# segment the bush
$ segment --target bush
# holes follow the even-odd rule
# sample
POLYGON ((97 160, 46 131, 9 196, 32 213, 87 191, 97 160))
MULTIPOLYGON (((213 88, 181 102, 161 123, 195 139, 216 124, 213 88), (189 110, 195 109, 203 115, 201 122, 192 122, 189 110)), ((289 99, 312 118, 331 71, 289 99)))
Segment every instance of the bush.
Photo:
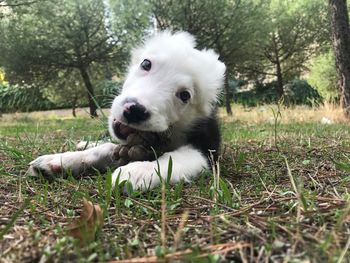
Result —
MULTIPOLYGON (((318 91, 308 84, 307 81, 301 80, 293 80, 284 86, 285 95, 284 98, 284 103, 287 105, 309 105, 307 106, 317 105, 323 102, 323 98, 318 92, 318 91)), ((257 83, 253 89, 245 91, 237 92, 234 96, 234 100, 236 103, 240 103, 246 106, 251 107, 256 106, 260 104, 269 104, 278 102, 279 98, 276 85, 277 85, 277 81, 273 81, 269 83, 257 83)))
MULTIPOLYGON (((46 92, 33 85, 25 85, 21 86, 17 85, 10 85, 2 83, 0 86, 0 112, 3 113, 20 111, 21 112, 25 112, 45 110, 78 107, 84 107, 88 105, 85 99, 85 90, 74 92, 68 88, 66 92, 66 96, 62 95, 61 97, 56 94, 56 96, 51 94, 55 94, 54 89, 50 92, 46 91, 46 92), (77 95, 80 98, 73 103, 74 99, 77 95), (84 95, 80 93, 84 91, 84 95)), ((107 81, 102 81, 96 85, 96 94, 95 98, 100 108, 109 107, 115 95, 119 94, 122 84, 116 81, 106 80, 107 81)))
POLYGON ((111 104, 114 97, 120 93, 122 86, 122 82, 113 80, 103 80, 105 81, 100 81, 96 86, 96 94, 95 98, 100 108, 110 107, 111 104))
POLYGON ((21 86, 17 85, 10 85, 6 84, 4 85, 0 85, 0 112, 3 113, 7 112, 26 111, 44 110, 51 109, 55 106, 53 103, 44 97, 42 93, 37 87, 29 85, 25 85, 21 86))
POLYGON ((276 103, 278 100, 278 96, 276 90, 276 83, 274 80, 273 82, 267 83, 256 83, 255 87, 252 89, 244 91, 238 92, 234 95, 234 101, 237 103, 243 104, 245 106, 252 107, 256 106, 260 104, 267 104, 276 103))
POLYGON ((322 97, 317 90, 310 85, 309 85, 307 81, 303 80, 299 80, 297 79, 290 82, 284 86, 284 100, 285 104, 290 105, 306 105, 311 106, 315 105, 317 106, 323 103, 323 99, 322 97))

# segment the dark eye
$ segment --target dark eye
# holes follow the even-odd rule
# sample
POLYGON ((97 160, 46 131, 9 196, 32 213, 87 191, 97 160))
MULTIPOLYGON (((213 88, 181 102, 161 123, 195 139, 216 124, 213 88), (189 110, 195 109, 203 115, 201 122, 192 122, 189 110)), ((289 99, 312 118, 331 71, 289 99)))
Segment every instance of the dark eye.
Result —
POLYGON ((176 95, 178 98, 182 100, 182 102, 186 103, 191 97, 190 93, 187 91, 180 91, 182 92, 178 92, 176 95))
POLYGON ((141 66, 142 69, 146 71, 150 71, 152 66, 152 64, 150 60, 146 59, 144 59, 140 66, 141 66))

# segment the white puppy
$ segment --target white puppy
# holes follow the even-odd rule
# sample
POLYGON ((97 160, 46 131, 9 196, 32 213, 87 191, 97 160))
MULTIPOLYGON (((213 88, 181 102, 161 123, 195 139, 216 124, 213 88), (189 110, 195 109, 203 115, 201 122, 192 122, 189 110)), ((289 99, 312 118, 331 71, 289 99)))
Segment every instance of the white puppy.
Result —
MULTIPOLYGON (((117 168, 113 174, 113 184, 119 176, 119 181, 128 180, 132 185, 134 189, 143 190, 151 189, 160 183, 159 175, 167 178, 169 158, 172 158, 173 166, 171 178, 171 183, 175 183, 181 180, 189 181, 200 173, 204 169, 209 167, 208 156, 210 150, 216 159, 220 143, 220 135, 215 113, 216 103, 222 88, 225 70, 224 64, 218 60, 218 55, 211 50, 199 50, 195 48, 195 40, 190 34, 183 32, 172 34, 168 32, 163 32, 146 41, 144 45, 132 51, 132 58, 128 73, 121 94, 114 99, 109 119, 109 130, 111 137, 118 141, 124 141, 131 131, 138 130, 159 132, 166 131, 170 126, 172 132, 170 141, 169 151, 159 157, 157 161, 143 161, 133 162, 117 168)), ((69 171, 74 175, 79 175, 96 169, 102 172, 116 167, 116 162, 113 156, 116 145, 111 143, 107 143, 83 151, 71 152, 42 156, 32 162, 29 171, 33 174, 41 173, 50 176, 69 171)))

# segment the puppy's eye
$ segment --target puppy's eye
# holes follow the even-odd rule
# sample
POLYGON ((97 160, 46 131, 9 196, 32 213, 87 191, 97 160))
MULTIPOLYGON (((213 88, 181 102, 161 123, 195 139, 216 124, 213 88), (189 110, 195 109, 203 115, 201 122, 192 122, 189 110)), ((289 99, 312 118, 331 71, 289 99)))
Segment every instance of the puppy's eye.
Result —
POLYGON ((181 101, 185 103, 188 102, 188 101, 191 97, 190 93, 187 91, 180 91, 182 92, 178 92, 176 95, 180 100, 181 98, 181 101))
POLYGON ((141 66, 142 69, 146 71, 150 71, 152 66, 152 64, 150 60, 146 59, 144 59, 140 66, 141 66))

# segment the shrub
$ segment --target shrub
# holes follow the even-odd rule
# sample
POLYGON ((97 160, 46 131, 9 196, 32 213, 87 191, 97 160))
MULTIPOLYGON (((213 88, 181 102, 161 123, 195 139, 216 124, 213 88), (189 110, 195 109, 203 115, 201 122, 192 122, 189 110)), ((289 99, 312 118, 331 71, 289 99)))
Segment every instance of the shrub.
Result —
POLYGON ((315 105, 317 106, 323 103, 323 99, 322 97, 317 90, 310 85, 306 82, 308 81, 295 79, 284 86, 284 100, 285 104, 290 105, 306 105, 311 106, 315 105))
POLYGON ((238 92, 234 95, 234 101, 248 107, 252 107, 256 106, 260 104, 267 104, 276 103, 278 100, 278 96, 276 90, 276 83, 274 80, 273 82, 267 83, 261 83, 257 82, 254 88, 249 90, 238 92))
POLYGON ((30 85, 22 85, 24 86, 3 84, 0 87, 0 112, 4 113, 7 112, 25 111, 44 110, 50 109, 54 107, 54 104, 43 96, 42 92, 37 87, 30 85))
MULTIPOLYGON (((318 105, 323 102, 323 98, 318 92, 318 91, 308 84, 307 81, 301 80, 296 79, 288 83, 284 86, 284 103, 287 105, 318 105)), ((236 103, 240 103, 246 106, 251 107, 256 106, 260 104, 266 104, 277 103, 279 99, 276 86, 277 85, 276 81, 273 81, 269 83, 257 83, 253 89, 244 91, 238 92, 234 95, 234 100, 236 103)))
POLYGON ((122 86, 122 82, 113 80, 103 80, 105 81, 100 81, 96 86, 96 90, 98 95, 94 96, 100 108, 110 107, 111 104, 114 97, 120 93, 122 86))
MULTIPOLYGON (((66 89, 65 93, 55 93, 54 89, 43 90, 33 85, 11 85, 0 83, 0 113, 13 112, 18 112, 16 111, 24 112, 55 109, 81 107, 88 106, 85 97, 84 89, 75 91, 71 86, 66 89), (80 99, 75 99, 77 97, 80 99)), ((109 107, 115 95, 119 94, 122 84, 117 81, 105 80, 107 81, 102 81, 96 85, 96 94, 95 98, 100 108, 109 107)))

